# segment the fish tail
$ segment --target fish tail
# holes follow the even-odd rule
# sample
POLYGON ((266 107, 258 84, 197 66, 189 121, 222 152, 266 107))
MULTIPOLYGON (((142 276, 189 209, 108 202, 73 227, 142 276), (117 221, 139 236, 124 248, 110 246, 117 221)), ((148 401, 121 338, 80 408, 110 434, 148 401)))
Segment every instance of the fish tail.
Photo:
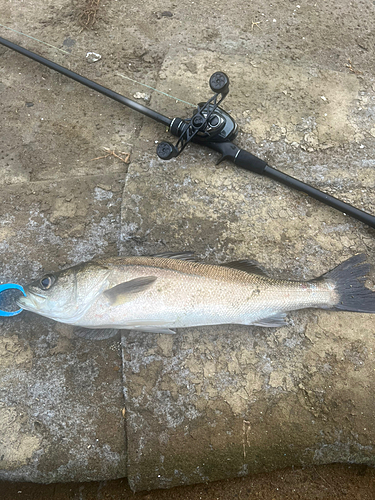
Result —
POLYGON ((365 313, 375 313, 375 293, 364 286, 365 282, 370 270, 370 265, 366 262, 366 255, 362 254, 358 254, 345 261, 329 272, 323 275, 320 279, 334 282, 336 291, 338 295, 338 299, 337 303, 333 305, 332 309, 346 311, 365 313))

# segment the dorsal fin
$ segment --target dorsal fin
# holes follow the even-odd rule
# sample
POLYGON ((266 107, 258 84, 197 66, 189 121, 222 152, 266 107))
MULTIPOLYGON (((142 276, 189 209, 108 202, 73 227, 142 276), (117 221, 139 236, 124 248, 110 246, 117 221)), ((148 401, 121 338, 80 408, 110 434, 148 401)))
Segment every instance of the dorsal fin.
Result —
POLYGON ((256 261, 248 260, 244 259, 244 260, 235 261, 222 264, 221 265, 221 266, 235 269, 248 273, 266 277, 268 276, 266 272, 256 261))
POLYGON ((151 255, 151 257, 160 258, 165 258, 181 260, 190 261, 196 261, 196 259, 194 255, 194 252, 188 251, 184 252, 178 252, 180 253, 174 252, 167 252, 155 254, 151 255))

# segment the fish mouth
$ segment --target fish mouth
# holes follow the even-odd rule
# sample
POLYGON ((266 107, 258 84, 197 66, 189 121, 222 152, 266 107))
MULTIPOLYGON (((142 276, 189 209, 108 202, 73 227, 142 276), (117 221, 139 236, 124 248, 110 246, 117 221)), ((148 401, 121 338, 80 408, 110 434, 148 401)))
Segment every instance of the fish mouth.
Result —
POLYGON ((23 309, 27 310, 34 311, 39 309, 41 304, 44 302, 45 298, 43 295, 36 294, 31 292, 27 290, 25 290, 26 294, 26 296, 22 296, 16 300, 17 305, 23 309))

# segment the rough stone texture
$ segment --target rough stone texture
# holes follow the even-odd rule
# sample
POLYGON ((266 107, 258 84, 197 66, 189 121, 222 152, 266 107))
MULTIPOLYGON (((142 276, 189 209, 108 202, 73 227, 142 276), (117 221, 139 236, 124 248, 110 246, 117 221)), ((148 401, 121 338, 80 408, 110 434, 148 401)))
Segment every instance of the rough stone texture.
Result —
MULTIPOLYGON (((24 284, 45 272, 90 259, 94 255, 116 255, 120 220, 120 209, 126 164, 112 157, 92 160, 106 154, 102 147, 113 148, 119 139, 117 123, 124 118, 124 111, 104 104, 95 121, 84 114, 92 105, 92 95, 85 89, 8 50, 0 48, 0 132, 1 198, 0 217, 1 283, 12 281, 24 284), (106 125, 110 121, 114 127, 109 137, 106 125), (71 105, 71 92, 77 105, 71 105)), ((95 345, 73 338, 71 329, 27 313, 17 317, 0 320, 0 479, 40 482, 107 479, 126 476, 126 453, 119 339, 111 340, 95 345)), ((121 128, 121 141, 131 136, 137 116, 134 121, 121 128)), ((131 152, 131 146, 124 145, 116 150, 131 152)), ((30 19, 38 13, 31 8, 30 19)), ((7 12, 1 11, 4 23, 7 12)), ((42 29, 36 36, 44 37, 42 29)), ((30 6, 25 4, 25 15, 30 6)))
MULTIPOLYGON (((356 252, 366 252, 373 262, 374 250, 373 230, 296 192, 227 164, 213 165, 217 155, 191 145, 179 159, 164 164, 155 158, 155 140, 171 139, 159 125, 0 46, 0 156, 2 203, 0 210, 1 281, 28 282, 44 270, 57 269, 98 255, 145 254, 158 251, 192 249, 208 261, 219 262, 245 257, 257 259, 276 276, 303 278, 317 276, 356 252), (119 153, 133 152, 130 167, 112 156, 92 160, 105 155, 104 146, 119 153)), ((159 0, 101 3, 94 29, 82 30, 79 21, 87 17, 87 2, 66 0, 22 2, 3 0, 0 22, 68 51, 67 55, 14 33, 1 34, 130 97, 140 98, 146 89, 123 76, 154 86, 169 94, 196 103, 209 97, 208 78, 218 68, 227 71, 233 84, 224 106, 237 119, 241 132, 236 142, 281 170, 374 214, 375 60, 372 2, 275 2, 265 5, 263 1, 218 3, 208 12, 208 2, 165 3, 159 0), (100 61, 88 65, 86 55, 89 50, 101 54, 100 61)), ((180 331, 176 337, 123 334, 122 345, 130 481, 134 489, 171 486, 295 464, 323 463, 332 461, 373 463, 373 330, 371 318, 342 313, 304 312, 292 314, 289 327, 275 330, 231 326, 180 331)), ((124 404, 118 345, 111 340, 93 345, 71 338, 71 331, 44 319, 25 314, 0 324, 0 478, 45 481, 125 477, 126 452, 122 410, 124 404)), ((151 106, 169 116, 191 114, 191 108, 147 90, 151 106)))
POLYGON ((128 478, 132 488, 138 490, 209 481, 285 467, 340 462, 375 464, 374 453, 373 405, 371 395, 374 389, 373 360, 375 344, 371 317, 355 322, 356 327, 347 328, 347 323, 355 321, 354 315, 349 315, 338 324, 336 316, 326 313, 316 316, 310 313, 295 315, 291 325, 283 329, 264 331, 258 328, 230 327, 193 329, 180 332, 175 338, 147 337, 140 339, 134 333, 123 337, 124 363, 126 378, 128 452, 129 456, 128 478))
MULTIPOLYGON (((72 329, 27 313, 17 317, 0 320, 0 477, 4 479, 36 481, 40 482, 82 480, 125 476, 126 453, 121 386, 121 361, 118 340, 110 340, 98 346, 73 338, 72 329)), ((98 175, 67 180, 23 182, 12 178, 13 182, 2 187, 2 203, 0 211, 2 270, 2 282, 10 281, 24 283, 50 269, 57 269, 62 265, 80 261, 116 248, 122 183, 122 176, 98 175)))
POLYGON ((105 479, 109 477, 123 477, 126 473, 126 453, 123 417, 121 411, 123 404, 120 388, 120 362, 118 342, 106 342, 106 350, 73 338, 51 322, 47 323, 24 314, 22 319, 15 321, 11 327, 3 323, 0 347, 0 453, 1 479, 46 482, 105 479))
MULTIPOLYGON (((303 465, 342 462, 375 464, 372 393, 375 385, 373 362, 375 343, 372 316, 319 311, 291 313, 289 326, 277 329, 231 326, 182 330, 174 337, 129 334, 122 337, 129 459, 128 478, 132 488, 138 490, 213 480, 294 465, 303 465)), ((213 156, 193 146, 182 156, 169 162, 155 160, 153 147, 134 158, 126 179, 122 212, 122 252, 141 254, 167 250, 196 250, 198 256, 213 262, 246 258, 256 259, 277 276, 297 279, 317 277, 351 255, 361 252, 374 253, 373 230, 317 202, 266 179, 227 165, 215 166, 213 156)), ((222 55, 192 50, 176 63, 176 53, 173 49, 161 68, 159 88, 164 91, 173 82, 172 94, 182 87, 182 95, 204 100, 208 93, 205 86, 213 69, 221 68, 231 75, 231 93, 225 104, 226 109, 243 110, 247 99, 247 109, 241 113, 232 112, 242 128, 239 143, 281 170, 368 211, 375 212, 372 194, 375 181, 372 158, 375 142, 367 132, 375 94, 366 81, 349 74, 303 65, 293 66, 276 60, 222 55), (187 71, 194 64, 194 78, 187 78, 187 71)), ((139 137, 140 142, 150 133, 145 125, 139 137)), ((153 104, 162 107, 162 99, 153 94, 153 104)), ((182 117, 187 113, 182 104, 178 104, 182 117)))

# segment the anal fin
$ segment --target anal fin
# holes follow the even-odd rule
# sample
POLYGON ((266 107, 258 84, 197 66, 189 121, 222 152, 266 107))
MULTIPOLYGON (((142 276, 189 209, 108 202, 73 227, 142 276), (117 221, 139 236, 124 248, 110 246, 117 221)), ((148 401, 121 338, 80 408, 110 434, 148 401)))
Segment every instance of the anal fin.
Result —
POLYGON ((277 313, 277 314, 264 318, 253 323, 252 324, 256 326, 269 327, 275 327, 286 326, 286 314, 284 313, 277 313))
POLYGON ((155 327, 149 326, 150 327, 143 326, 139 326, 141 327, 132 327, 131 330, 135 330, 137 331, 150 333, 159 334, 175 334, 176 332, 168 328, 164 328, 160 326, 153 326, 155 327))

